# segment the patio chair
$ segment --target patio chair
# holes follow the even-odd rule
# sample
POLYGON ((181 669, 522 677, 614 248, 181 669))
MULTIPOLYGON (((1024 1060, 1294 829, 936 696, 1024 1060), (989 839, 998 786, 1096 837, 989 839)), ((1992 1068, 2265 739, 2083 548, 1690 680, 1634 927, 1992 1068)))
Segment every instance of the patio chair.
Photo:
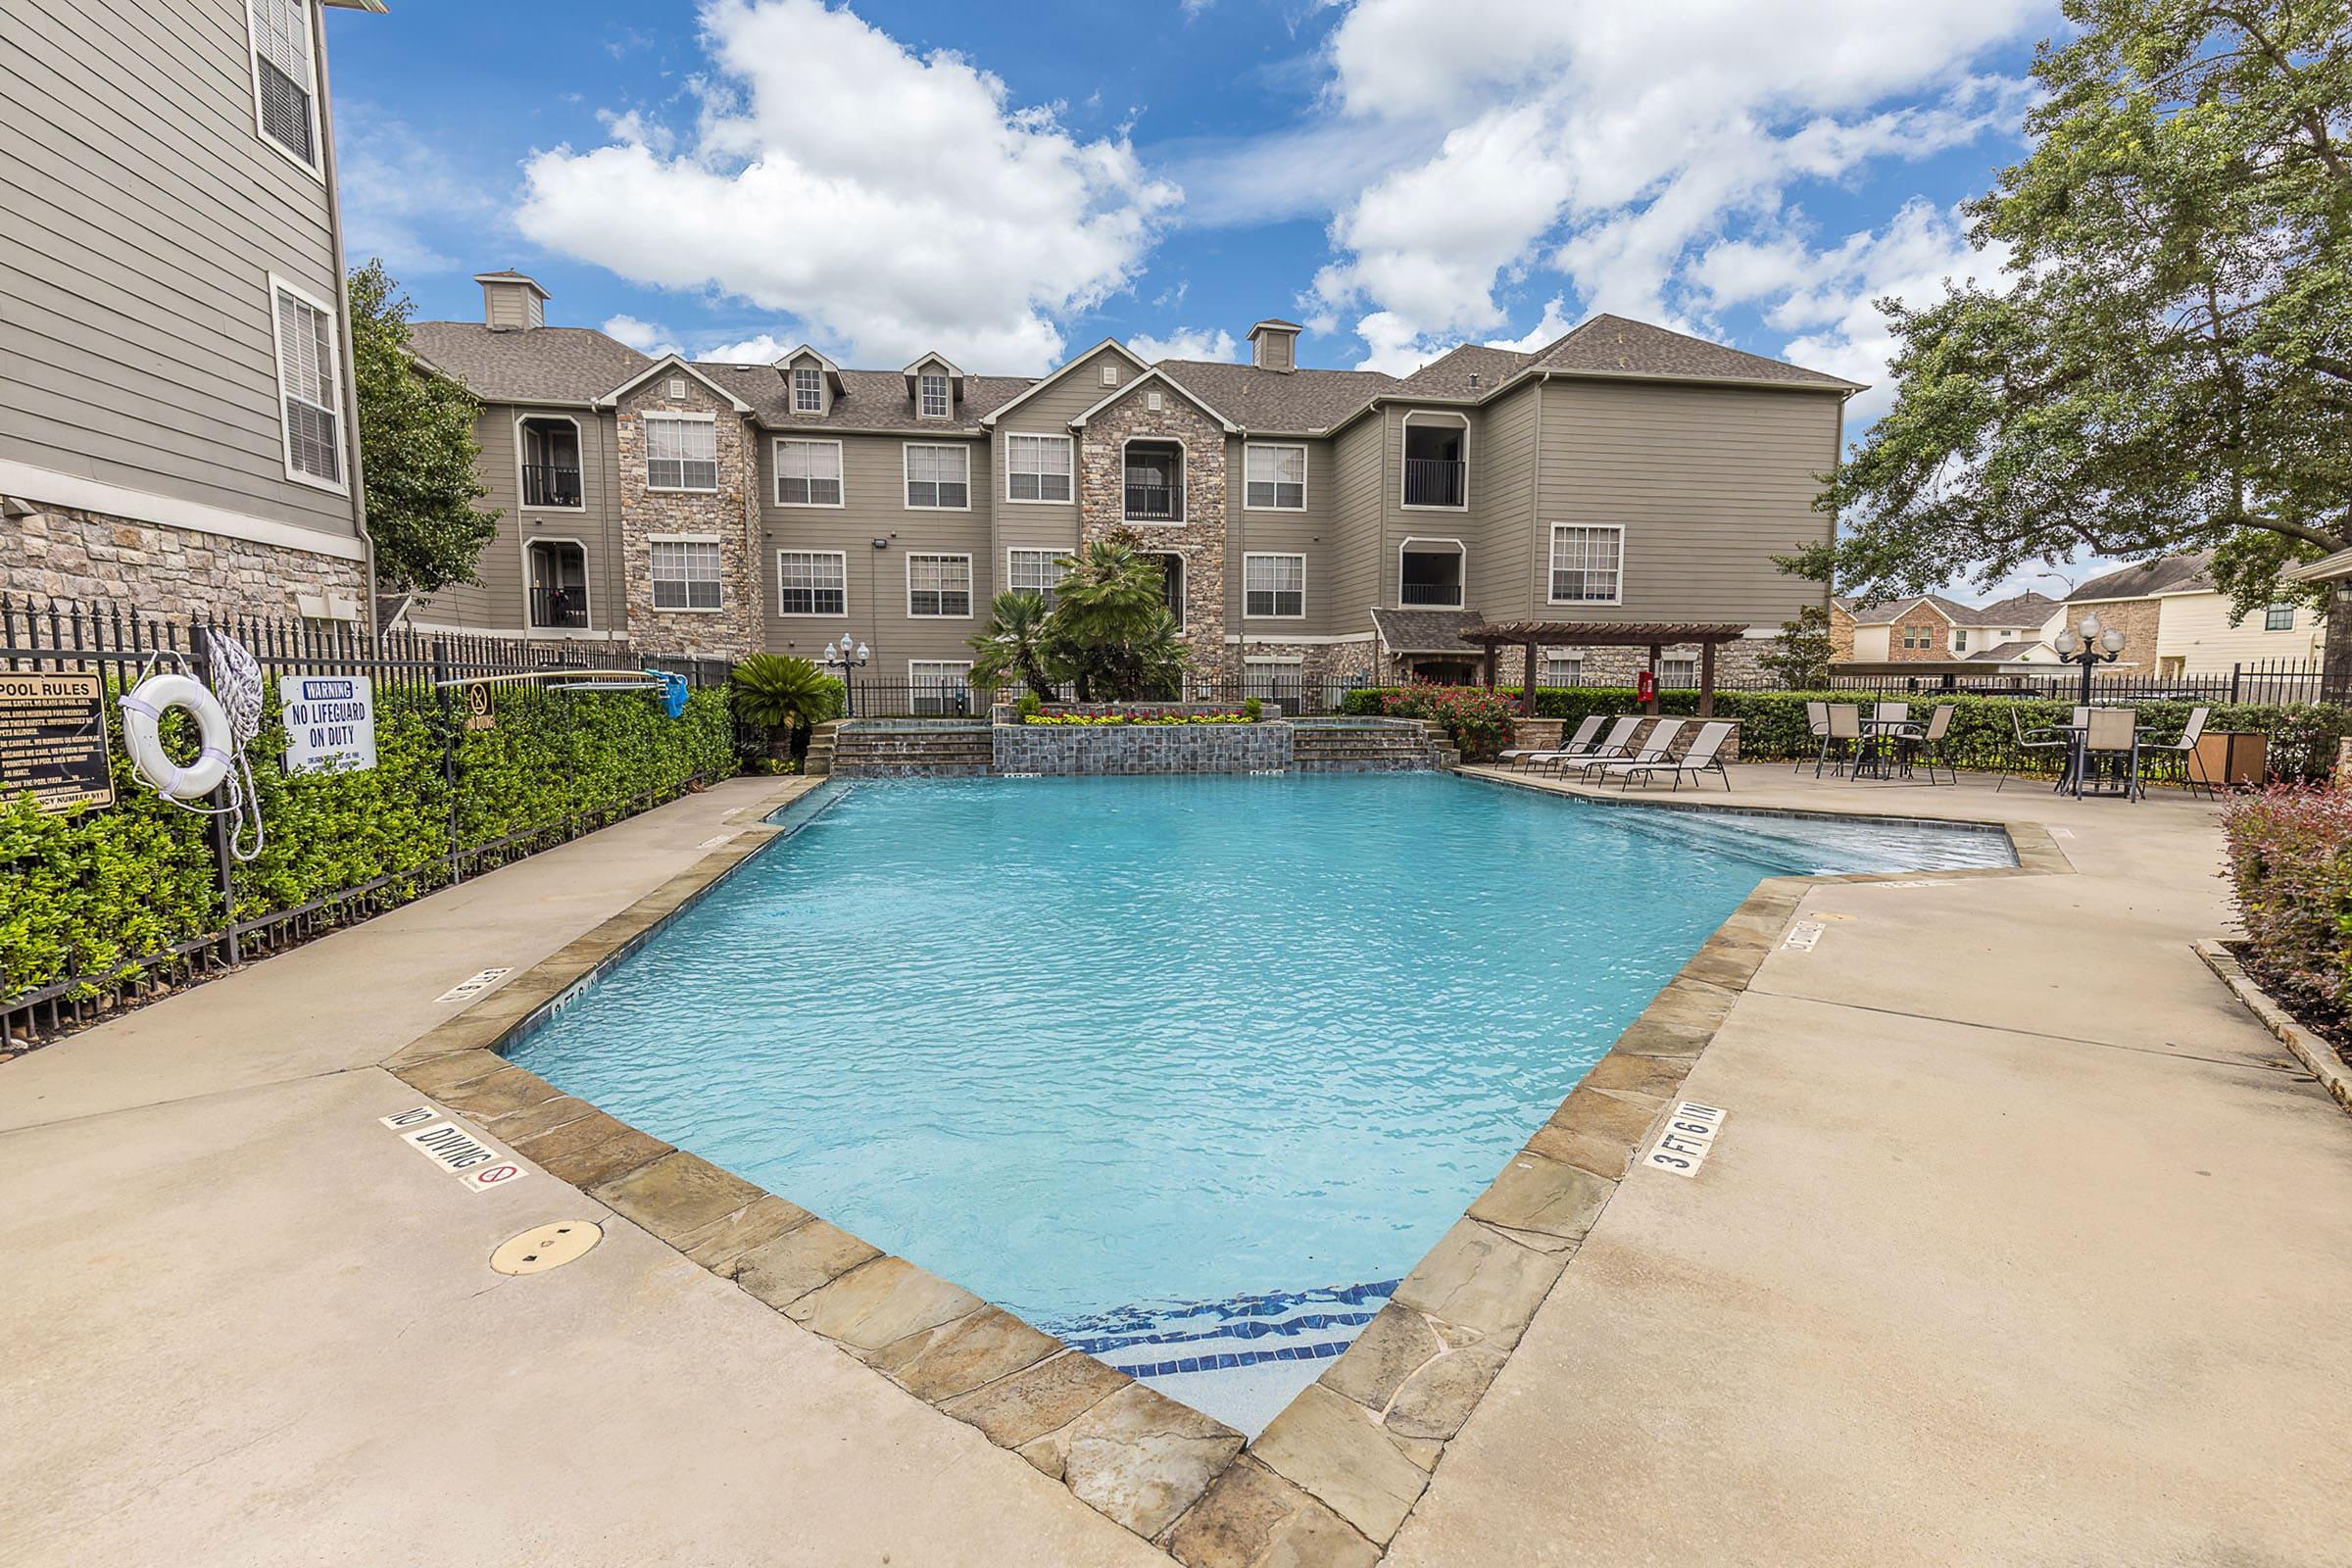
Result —
POLYGON ((1925 761, 1931 784, 1936 783, 1936 771, 1939 758, 1950 782, 1956 786, 1956 770, 1950 762, 1948 755, 1948 732, 1956 711, 1956 705, 1938 705, 1933 710, 1926 727, 1908 723, 1892 732, 1906 770, 1916 762, 1925 761))
MULTIPOLYGON (((2000 779, 1996 784, 1996 794, 2005 788, 2007 777, 2014 771, 2034 771, 2037 777, 2043 773, 2045 757, 2053 763, 2063 766, 2073 743, 2072 733, 2067 728, 2051 725, 2028 729, 2023 726, 2018 705, 2012 702, 2008 707, 2013 732, 2011 756, 2005 760, 2000 779)), ((2087 713, 2085 709, 2076 709, 2078 716, 2087 713)))
POLYGON ((1858 762, 1863 748, 1864 736, 1858 704, 1829 704, 1827 708, 1828 732, 1816 763, 1816 778, 1821 777, 1825 766, 1833 760, 1832 752, 1836 750, 1834 774, 1838 777, 1845 774, 1849 761, 1858 762))
POLYGON ((2082 748, 2082 768, 2087 777, 2102 761, 2116 769, 2123 793, 2135 802, 2143 796, 2139 775, 2139 748, 2135 710, 2124 708, 2095 708, 2090 710, 2082 748))
MULTIPOLYGON (((1805 704, 1807 728, 1815 744, 1817 772, 1829 747, 1830 735, 1828 702, 1809 701, 1805 704)), ((1791 771, 1801 771, 1803 760, 1801 753, 1791 771)))
POLYGON ((1642 715, 1616 717, 1603 739, 1581 750, 1564 749, 1547 752, 1531 752, 1525 761, 1530 765, 1549 765, 1557 772, 1565 772, 1568 767, 1585 765, 1597 760, 1620 760, 1631 755, 1630 740, 1642 721, 1642 715))
POLYGON ((2192 792, 2202 787, 2209 796, 2218 796, 2217 786, 2206 774, 2197 750, 2210 712, 2207 707, 2200 706, 2192 709, 2179 742, 2157 745, 2143 745, 2140 750, 2144 769, 2164 769, 2165 776, 2175 779, 2192 792))
POLYGON ((1899 725, 1909 722, 1909 703, 1901 701, 1883 701, 1874 706, 1873 722, 1882 725, 1899 725))
POLYGON ((1605 720, 1605 715, 1592 714, 1583 719, 1572 736, 1555 748, 1508 748, 1499 753, 1497 760, 1504 765, 1520 765, 1534 757, 1578 752, 1588 749, 1605 720))
POLYGON ((1670 760, 1674 743, 1689 720, 1678 717, 1660 718, 1634 754, 1621 760, 1598 760, 1583 764, 1583 771, 1589 777, 1601 768, 1648 763, 1664 763, 1670 760))
POLYGON ((1682 777, 1690 777, 1695 784, 1711 771, 1722 779, 1728 792, 1731 787, 1728 773, 1718 754, 1724 741, 1733 731, 1735 725, 1726 721, 1708 721, 1700 724, 1696 737, 1686 754, 1680 758, 1635 760, 1602 764, 1603 776, 1621 776, 1628 791, 1637 775, 1646 783, 1660 772, 1670 774, 1678 791, 1682 777))

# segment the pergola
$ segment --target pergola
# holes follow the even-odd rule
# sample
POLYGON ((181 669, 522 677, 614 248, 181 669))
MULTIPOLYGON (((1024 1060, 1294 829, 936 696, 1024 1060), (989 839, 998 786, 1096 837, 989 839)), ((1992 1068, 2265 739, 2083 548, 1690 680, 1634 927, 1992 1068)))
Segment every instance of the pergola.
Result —
MULTIPOLYGON (((1540 649, 1544 646, 1601 646, 1645 647, 1652 675, 1659 669, 1663 648, 1672 645, 1696 643, 1700 648, 1698 714, 1706 717, 1713 712, 1717 646, 1741 638, 1747 630, 1745 624, 1687 622, 1588 622, 1529 620, 1492 623, 1463 627, 1456 634, 1462 641, 1483 646, 1484 686, 1496 687, 1501 649, 1508 644, 1524 648, 1526 674, 1521 712, 1533 716, 1540 649)), ((1659 710, 1655 692, 1644 710, 1654 715, 1659 710)))

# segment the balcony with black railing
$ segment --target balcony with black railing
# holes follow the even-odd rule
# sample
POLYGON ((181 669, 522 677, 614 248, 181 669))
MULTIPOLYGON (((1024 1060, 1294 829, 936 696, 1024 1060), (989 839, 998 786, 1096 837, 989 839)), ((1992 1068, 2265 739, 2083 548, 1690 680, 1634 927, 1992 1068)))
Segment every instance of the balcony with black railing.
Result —
POLYGON ((1405 607, 1462 608, 1462 591, 1459 583, 1415 581, 1408 577, 1400 586, 1400 604, 1405 607))
POLYGON ((1465 505, 1466 485, 1466 464, 1458 460, 1408 458, 1403 463, 1403 504, 1410 507, 1460 508, 1465 505))
POLYGON ((523 503, 527 506, 541 508, 580 508, 583 504, 580 467, 576 466, 527 464, 522 466, 523 503))
POLYGON ((531 626, 543 629, 585 629, 589 623, 586 596, 584 590, 554 587, 533 587, 530 591, 531 626))
POLYGON ((1182 521, 1185 515, 1184 485, 1164 483, 1140 483, 1131 475, 1125 486, 1124 517, 1130 521, 1182 521))

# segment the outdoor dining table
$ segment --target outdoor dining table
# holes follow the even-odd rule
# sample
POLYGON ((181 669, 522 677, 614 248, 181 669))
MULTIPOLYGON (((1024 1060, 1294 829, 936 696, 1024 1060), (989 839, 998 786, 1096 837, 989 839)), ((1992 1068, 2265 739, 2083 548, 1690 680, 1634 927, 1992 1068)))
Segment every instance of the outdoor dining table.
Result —
MULTIPOLYGON (((2071 793, 2074 799, 2082 799, 2084 792, 2082 787, 2087 760, 2085 748, 2089 726, 2087 722, 2078 724, 2070 720, 2051 724, 2048 728, 2065 731, 2070 737, 2067 765, 2052 793, 2071 793)), ((2153 733, 2154 726, 2134 725, 2134 737, 2143 739, 2153 733)), ((2128 800, 2132 792, 2129 786, 2119 791, 2097 791, 2096 794, 2119 794, 2128 800)))

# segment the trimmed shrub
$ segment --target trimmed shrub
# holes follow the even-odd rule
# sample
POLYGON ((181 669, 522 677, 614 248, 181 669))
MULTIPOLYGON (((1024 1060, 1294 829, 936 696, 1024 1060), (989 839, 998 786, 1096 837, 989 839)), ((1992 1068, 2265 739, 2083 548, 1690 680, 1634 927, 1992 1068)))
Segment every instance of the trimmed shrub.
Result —
POLYGON ((2232 800, 2224 816, 2228 860, 2238 913, 2247 935, 2248 966, 2266 986, 2318 1014, 2316 1020, 2337 1031, 2352 1012, 2352 791, 2278 784, 2232 800))
MULTIPOLYGON (((1418 684, 1378 694, 1378 706, 1368 710, 1382 715, 1436 721, 1445 731, 1465 761, 1492 761, 1513 738, 1514 698, 1483 688, 1418 684)), ((1348 711, 1362 710, 1349 705, 1348 711)))
MULTIPOLYGON (((2329 705, 2208 705, 2208 729, 2258 732, 2267 736, 2273 777, 2314 782, 2329 776, 2339 737, 2352 732, 2352 710, 2329 705)), ((2027 729, 2067 719, 2073 705, 2067 701, 1957 694, 1923 693, 1905 697, 1914 717, 1922 719, 1943 702, 1956 708, 1949 737, 1953 757, 1963 766, 1999 769, 2010 756, 2012 707, 2027 729)), ((1715 715, 1740 723, 1740 755, 1745 760, 1794 760, 1818 750, 1806 723, 1805 704, 1810 701, 1873 704, 1876 696, 1854 692, 1717 692, 1715 715)), ((1588 715, 1637 712, 1637 697, 1631 687, 1537 688, 1537 715, 1575 723, 1588 715)), ((2177 739, 2196 704, 2173 699, 2132 703, 2159 741, 2177 739)), ((1350 714, 1379 714, 1386 697, 1399 688, 1366 688, 1347 693, 1342 709, 1350 714)), ((1688 688, 1660 692, 1662 713, 1689 716, 1696 713, 1697 693, 1688 688)), ((1519 688, 1498 688, 1494 696, 1515 712, 1519 688)))

